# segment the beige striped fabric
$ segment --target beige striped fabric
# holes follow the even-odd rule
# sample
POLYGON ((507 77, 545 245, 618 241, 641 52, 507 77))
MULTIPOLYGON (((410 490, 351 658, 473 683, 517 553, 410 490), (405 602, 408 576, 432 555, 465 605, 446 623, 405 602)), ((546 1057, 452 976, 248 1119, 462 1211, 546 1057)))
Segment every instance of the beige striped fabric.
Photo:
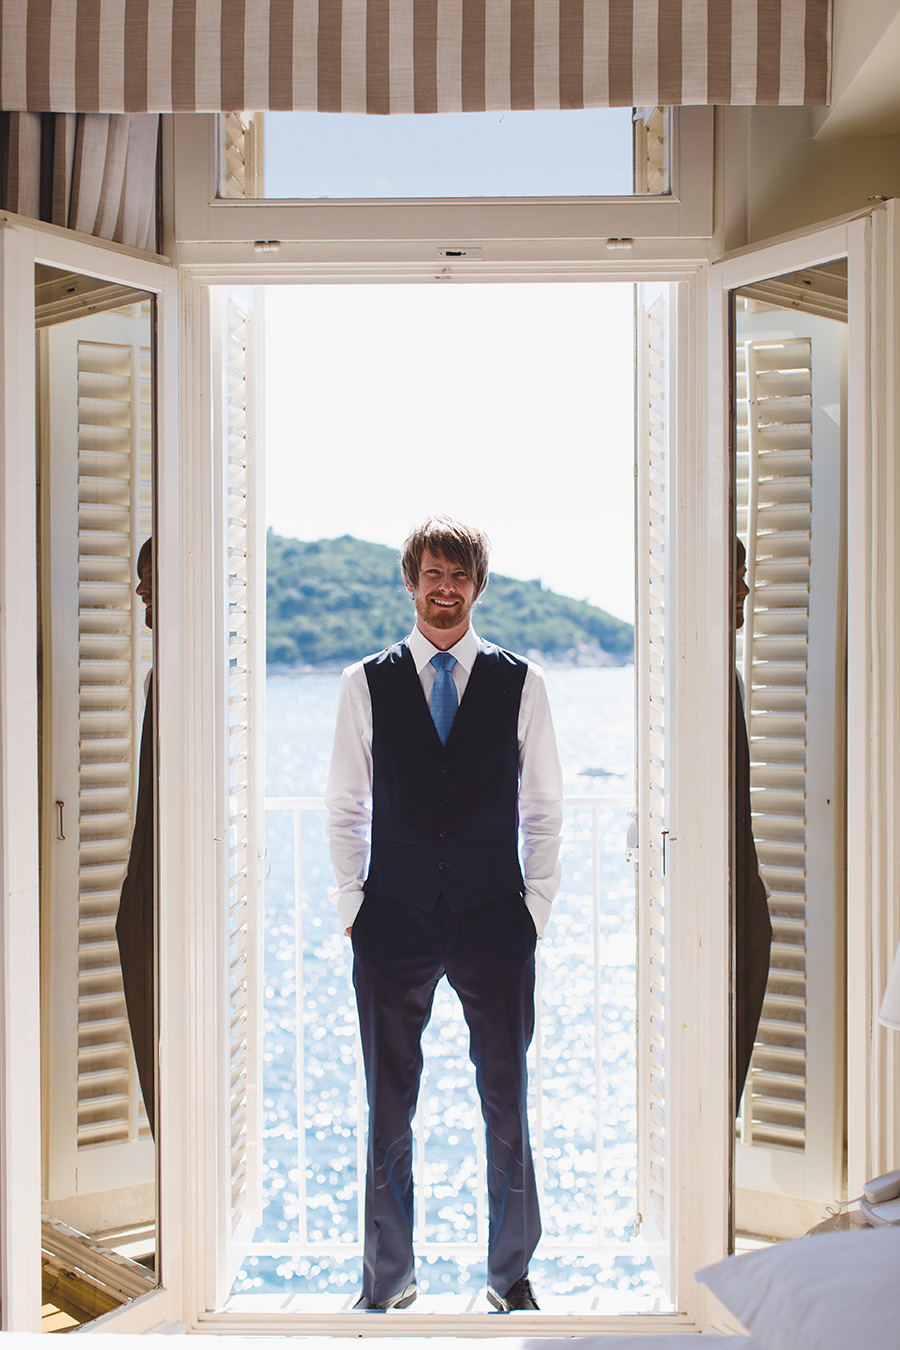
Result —
POLYGON ((290 109, 380 114, 681 104, 826 104, 829 92, 831 0, 0 0, 0 107, 6 110, 105 113, 290 109))
POLYGON ((156 167, 159 115, 0 113, 1 208, 140 249, 156 249, 156 167))

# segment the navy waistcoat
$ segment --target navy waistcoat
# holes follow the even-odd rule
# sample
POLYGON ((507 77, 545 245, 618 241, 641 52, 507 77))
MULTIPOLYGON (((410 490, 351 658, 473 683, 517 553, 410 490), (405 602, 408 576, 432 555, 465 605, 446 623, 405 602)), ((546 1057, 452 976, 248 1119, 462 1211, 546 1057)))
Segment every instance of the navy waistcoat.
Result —
POLYGON ((406 641, 365 660, 364 668, 371 699, 373 720, 373 804, 370 864, 364 890, 431 911, 441 893, 455 912, 502 895, 525 892, 518 856, 518 717, 527 664, 523 659, 483 641, 445 746, 438 736, 406 641))

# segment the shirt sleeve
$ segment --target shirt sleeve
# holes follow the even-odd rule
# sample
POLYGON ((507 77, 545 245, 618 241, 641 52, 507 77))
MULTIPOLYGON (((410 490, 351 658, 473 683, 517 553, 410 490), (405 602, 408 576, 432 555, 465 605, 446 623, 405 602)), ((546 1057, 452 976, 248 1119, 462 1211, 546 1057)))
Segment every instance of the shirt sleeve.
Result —
POLYGON ((337 906, 341 932, 351 926, 363 901, 363 885, 368 865, 372 808, 372 721, 370 696, 362 664, 344 670, 340 687, 333 750, 325 796, 328 835, 336 888, 331 897, 337 906))
POLYGON ((563 808, 563 783, 549 701, 543 675, 538 667, 530 665, 523 690, 518 730, 519 748, 519 820, 523 873, 525 884, 525 902, 534 922, 538 937, 542 937, 559 884, 561 875, 559 858, 563 808))

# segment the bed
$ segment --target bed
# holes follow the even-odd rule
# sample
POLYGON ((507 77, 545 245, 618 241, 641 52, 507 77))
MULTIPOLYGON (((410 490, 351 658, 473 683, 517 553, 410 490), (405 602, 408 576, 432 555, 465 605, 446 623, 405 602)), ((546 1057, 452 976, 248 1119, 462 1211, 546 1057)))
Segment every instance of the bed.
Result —
MULTIPOLYGON (((702 1333, 702 1345, 725 1350, 900 1350, 900 1227, 883 1227, 809 1236, 729 1258, 695 1273, 750 1334, 702 1333)), ((699 1346, 697 1333, 650 1333, 558 1339, 529 1338, 522 1341, 523 1350, 686 1350, 699 1346)))

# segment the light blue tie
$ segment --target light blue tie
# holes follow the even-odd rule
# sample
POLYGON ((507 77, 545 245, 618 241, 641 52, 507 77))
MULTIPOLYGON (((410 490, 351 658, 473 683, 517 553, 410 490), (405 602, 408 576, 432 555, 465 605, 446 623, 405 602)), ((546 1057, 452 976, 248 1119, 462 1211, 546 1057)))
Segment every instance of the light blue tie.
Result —
POLYGON ((432 690, 430 707, 431 715, 442 744, 446 743, 458 706, 458 696, 451 672, 456 663, 456 658, 446 652, 440 652, 430 659, 436 673, 432 690))

